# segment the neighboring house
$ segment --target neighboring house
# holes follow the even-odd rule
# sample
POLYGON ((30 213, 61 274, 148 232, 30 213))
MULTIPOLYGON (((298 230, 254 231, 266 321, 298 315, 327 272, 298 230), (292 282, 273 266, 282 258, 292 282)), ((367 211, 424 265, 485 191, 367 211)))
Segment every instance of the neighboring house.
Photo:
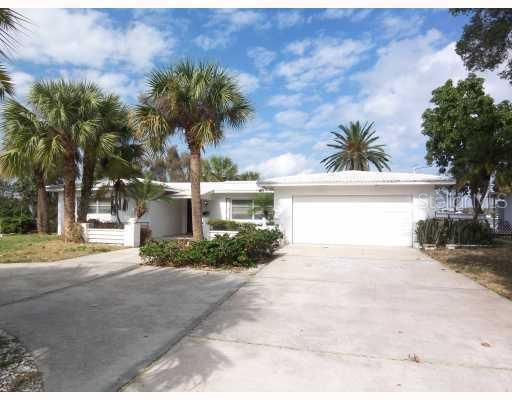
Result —
MULTIPOLYGON (((265 191, 254 181, 229 181, 225 182, 201 182, 201 198, 203 202, 203 213, 211 219, 225 219, 246 222, 262 223, 262 216, 252 213, 253 201, 257 193, 265 191)), ((140 219, 141 223, 149 225, 154 238, 159 238, 180 235, 190 234, 192 230, 190 194, 190 183, 184 182, 153 182, 164 187, 173 201, 169 202, 159 201, 150 202, 147 213, 140 219)), ((89 206, 88 220, 98 220, 102 222, 116 222, 116 216, 111 214, 111 204, 109 199, 92 201, 89 206)), ((58 234, 62 233, 64 220, 63 212, 64 206, 63 189, 62 185, 54 185, 46 187, 49 192, 58 192, 58 234)), ((120 219, 124 223, 134 216, 134 200, 128 200, 128 206, 126 211, 120 212, 120 219)), ((105 186, 106 182, 100 182, 95 186, 94 191, 105 186)), ((78 198, 80 184, 77 184, 78 198)))
POLYGON ((412 246, 414 242, 414 227, 417 221, 433 216, 435 211, 435 188, 441 186, 449 186, 456 184, 454 180, 443 176, 409 173, 357 171, 344 171, 344 172, 298 175, 265 180, 258 183, 263 187, 274 192, 274 209, 276 222, 280 227, 289 243, 412 246))
MULTIPOLYGON (((201 182, 201 196, 205 213, 210 219, 216 218, 239 221, 261 223, 262 216, 254 215, 251 211, 256 194, 263 191, 274 191, 275 222, 284 233, 286 243, 412 246, 414 242, 414 228, 417 221, 433 216, 435 212, 435 189, 442 186, 452 186, 455 181, 443 176, 409 173, 354 171, 289 176, 261 181, 201 182)), ((158 238, 191 233, 190 183, 154 182, 164 186, 173 200, 170 204, 166 202, 150 202, 148 213, 141 218, 141 222, 147 223, 152 231, 153 237, 158 238)), ((104 221, 116 221, 110 212, 110 201, 92 202, 88 218, 104 221)), ((59 192, 58 230, 60 234, 63 224, 63 199, 62 186, 52 186, 47 190, 59 192)), ((133 216, 133 203, 129 202, 128 210, 121 215, 123 222, 133 216)))

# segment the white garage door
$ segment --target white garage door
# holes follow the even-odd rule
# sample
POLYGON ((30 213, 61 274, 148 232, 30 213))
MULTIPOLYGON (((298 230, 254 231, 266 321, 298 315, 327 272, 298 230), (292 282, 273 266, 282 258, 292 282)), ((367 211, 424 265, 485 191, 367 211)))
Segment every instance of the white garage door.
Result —
POLYGON ((303 196, 293 198, 293 243, 316 244, 386 245, 393 246, 412 246, 411 198, 407 196, 303 196))

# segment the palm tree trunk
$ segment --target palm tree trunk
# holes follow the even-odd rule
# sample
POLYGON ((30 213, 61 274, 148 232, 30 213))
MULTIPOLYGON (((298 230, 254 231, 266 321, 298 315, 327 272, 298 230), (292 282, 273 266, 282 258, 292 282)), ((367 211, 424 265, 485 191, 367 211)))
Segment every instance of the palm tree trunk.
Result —
POLYGON ((48 233, 48 196, 46 190, 46 183, 43 175, 38 171, 34 171, 35 173, 37 185, 37 229, 38 233, 48 233))
POLYGON ((83 166, 82 178, 82 182, 80 194, 80 199, 78 208, 77 217, 78 222, 87 222, 87 214, 94 182, 94 173, 96 162, 95 158, 95 154, 91 154, 91 152, 86 151, 84 155, 83 166))
POLYGON ((190 160, 190 171, 191 193, 192 222, 193 240, 203 240, 202 223, 202 212, 200 192, 201 164, 200 153, 200 149, 191 149, 190 160))
POLYGON ((64 189, 64 240, 67 241, 72 240, 73 235, 72 234, 75 221, 75 181, 76 177, 75 162, 75 153, 73 148, 72 152, 69 148, 64 157, 63 173, 64 189))

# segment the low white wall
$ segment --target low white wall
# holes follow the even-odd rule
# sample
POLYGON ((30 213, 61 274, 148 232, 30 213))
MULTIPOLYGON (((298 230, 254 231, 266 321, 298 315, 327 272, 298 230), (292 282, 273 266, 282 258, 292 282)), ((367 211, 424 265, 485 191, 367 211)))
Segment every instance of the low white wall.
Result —
POLYGON ((293 196, 312 196, 335 195, 339 196, 348 195, 371 195, 375 196, 384 195, 412 196, 412 223, 414 224, 418 221, 434 215, 434 209, 427 205, 430 196, 433 200, 434 192, 434 186, 429 185, 413 186, 402 185, 400 186, 339 186, 335 187, 331 186, 306 187, 284 188, 275 188, 274 193, 274 202, 275 220, 280 229, 283 233, 285 238, 285 242, 290 243, 292 238, 293 210, 293 196))
POLYGON ((84 242, 92 243, 97 243, 112 244, 127 247, 138 247, 140 244, 140 234, 141 224, 136 222, 135 218, 128 220, 123 229, 115 229, 91 228, 89 223, 81 223, 84 242))

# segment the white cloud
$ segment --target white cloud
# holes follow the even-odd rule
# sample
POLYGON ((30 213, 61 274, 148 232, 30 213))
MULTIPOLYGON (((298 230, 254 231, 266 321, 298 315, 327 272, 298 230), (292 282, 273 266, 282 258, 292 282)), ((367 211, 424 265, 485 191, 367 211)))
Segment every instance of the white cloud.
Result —
POLYGON ((270 27, 270 23, 266 19, 263 13, 255 10, 237 9, 215 9, 209 17, 209 22, 205 25, 212 31, 197 36, 194 40, 195 44, 205 50, 226 47, 231 41, 234 34, 239 31, 248 27, 253 27, 257 29, 264 29, 270 27))
POLYGON ((270 97, 267 102, 268 105, 276 107, 289 108, 294 108, 300 106, 302 103, 302 95, 297 93, 298 94, 287 94, 275 95, 270 97))
POLYGON ((261 46, 260 46, 249 49, 247 53, 248 57, 252 59, 254 66, 260 71, 265 71, 268 66, 274 61, 276 57, 276 53, 261 46))
POLYGON ((17 98, 22 99, 27 95, 31 85, 35 80, 34 76, 22 71, 16 70, 10 73, 13 84, 14 82, 15 95, 17 98))
POLYGON ((135 79, 123 73, 117 72, 110 72, 93 69, 73 69, 71 70, 62 70, 60 71, 62 78, 74 80, 86 80, 95 83, 107 92, 119 95, 125 101, 129 103, 135 104, 139 95, 144 91, 145 84, 143 79, 135 79))
POLYGON ((403 38, 415 35, 419 33, 424 22, 424 18, 420 15, 404 16, 392 15, 390 14, 383 17, 381 21, 382 30, 381 31, 385 37, 392 38, 403 38))
POLYGON ((233 70, 231 70, 234 76, 241 88, 243 92, 249 93, 255 91, 259 86, 259 81, 257 77, 251 74, 244 72, 233 70))
POLYGON ((372 11, 372 9, 347 9, 339 8, 337 9, 327 9, 319 15, 321 19, 329 19, 333 20, 340 19, 349 19, 353 22, 357 22, 361 21, 367 17, 372 11))
POLYGON ((155 57, 169 54, 175 43, 167 34, 141 22, 132 22, 123 28, 116 27, 107 13, 95 10, 47 9, 26 9, 23 14, 31 21, 28 32, 24 32, 17 38, 20 44, 16 49, 15 58, 39 64, 68 64, 87 67, 100 68, 110 63, 115 64, 124 63, 135 69, 143 69, 151 67, 155 57))
POLYGON ((328 82, 334 78, 338 78, 344 71, 358 63, 364 56, 367 51, 371 48, 371 44, 367 40, 341 39, 324 37, 310 42, 293 42, 287 49, 293 51, 297 54, 304 54, 299 57, 278 64, 275 71, 276 75, 284 78, 287 82, 287 88, 293 90, 300 90, 305 88, 310 85, 317 85, 328 82))
POLYGON ((313 42, 311 39, 303 39, 303 40, 291 42, 285 47, 285 51, 293 54, 298 56, 302 56, 305 53, 306 49, 310 48, 313 42))
POLYGON ((277 122, 283 125, 288 126, 294 128, 302 128, 305 124, 308 114, 305 112, 298 110, 287 110, 277 113, 274 117, 277 122))
POLYGON ((276 15, 278 29, 284 29, 289 28, 304 22, 304 16, 300 11, 296 10, 289 10, 285 11, 279 12, 276 15))
POLYGON ((317 162, 308 159, 302 154, 288 152, 271 158, 257 164, 247 166, 245 170, 256 170, 264 177, 271 177, 291 175, 302 173, 308 173, 313 171, 317 166, 317 162))
POLYGON ((267 100, 267 105, 274 107, 279 107, 285 109, 296 108, 306 103, 317 102, 321 100, 321 97, 317 95, 305 95, 301 93, 295 93, 291 94, 280 94, 272 96, 267 100))

